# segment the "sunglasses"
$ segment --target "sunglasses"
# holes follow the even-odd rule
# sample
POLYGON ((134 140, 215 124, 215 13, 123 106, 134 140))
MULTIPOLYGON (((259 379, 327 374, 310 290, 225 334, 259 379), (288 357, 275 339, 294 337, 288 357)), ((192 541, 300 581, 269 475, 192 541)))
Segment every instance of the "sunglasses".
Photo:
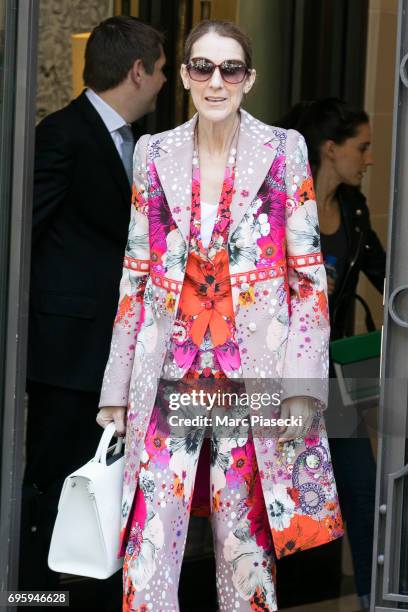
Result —
POLYGON ((237 60, 224 60, 221 64, 217 64, 205 58, 193 58, 186 66, 187 72, 192 80, 202 82, 208 81, 212 76, 216 68, 219 68, 220 73, 223 80, 228 83, 233 84, 241 83, 250 71, 244 62, 237 60))

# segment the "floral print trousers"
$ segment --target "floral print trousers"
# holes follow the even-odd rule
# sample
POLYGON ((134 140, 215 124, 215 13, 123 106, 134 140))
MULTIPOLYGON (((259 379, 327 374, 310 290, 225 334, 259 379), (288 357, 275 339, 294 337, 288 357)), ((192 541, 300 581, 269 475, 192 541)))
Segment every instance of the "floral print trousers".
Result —
MULTIPOLYGON (((178 586, 194 489, 199 457, 206 430, 192 427, 183 437, 172 437, 161 417, 160 400, 156 399, 145 441, 124 561, 123 586, 123 611, 178 612, 178 586)), ((210 481, 210 508, 216 564, 216 580, 219 612, 248 611, 277 611, 275 584, 275 559, 271 535, 264 502, 253 442, 250 436, 245 438, 218 438, 214 429, 211 436, 210 481)), ((197 576, 197 588, 199 592, 200 580, 197 576)))

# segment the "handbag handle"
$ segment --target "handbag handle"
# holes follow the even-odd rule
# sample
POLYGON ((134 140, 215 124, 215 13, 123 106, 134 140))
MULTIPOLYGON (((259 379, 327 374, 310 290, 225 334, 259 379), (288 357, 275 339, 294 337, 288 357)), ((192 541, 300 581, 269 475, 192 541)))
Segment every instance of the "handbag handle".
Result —
MULTIPOLYGON (((101 463, 105 466, 107 465, 106 461, 106 457, 107 453, 111 440, 114 435, 116 429, 115 424, 111 421, 104 430, 97 448, 93 461, 101 463)), ((123 443, 123 439, 120 437, 118 437, 115 449, 113 454, 115 455, 121 452, 123 443)))
POLYGON ((361 304, 365 312, 365 321, 366 327, 368 332, 371 332, 376 331, 376 327, 369 307, 367 303, 361 296, 356 293, 354 296, 357 301, 361 304))

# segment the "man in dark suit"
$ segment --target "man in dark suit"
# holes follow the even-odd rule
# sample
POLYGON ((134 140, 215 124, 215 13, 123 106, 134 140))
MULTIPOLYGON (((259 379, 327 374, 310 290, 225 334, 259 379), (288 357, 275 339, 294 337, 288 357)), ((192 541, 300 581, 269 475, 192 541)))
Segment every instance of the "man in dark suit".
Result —
POLYGON ((91 458, 101 432, 95 421, 102 378, 108 356, 130 215, 133 149, 135 141, 131 125, 144 114, 154 111, 157 94, 166 80, 162 70, 165 61, 162 34, 135 18, 121 16, 105 20, 92 31, 86 48, 84 78, 87 89, 67 106, 45 118, 37 127, 36 138, 28 358, 28 383, 29 405, 27 427, 26 467, 23 496, 20 588, 35 589, 57 588, 57 576, 47 568, 47 554, 61 488, 65 476, 91 458))

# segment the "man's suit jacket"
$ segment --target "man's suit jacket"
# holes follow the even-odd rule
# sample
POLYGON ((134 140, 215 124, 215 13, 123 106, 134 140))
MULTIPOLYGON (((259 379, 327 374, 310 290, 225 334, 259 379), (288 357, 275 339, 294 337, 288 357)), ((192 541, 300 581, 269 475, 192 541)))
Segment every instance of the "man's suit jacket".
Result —
MULTIPOLYGON (((298 132, 265 125, 242 110, 227 248, 237 341, 246 389, 258 393, 261 387, 256 378, 282 382, 283 396, 313 396, 324 405, 327 399, 329 320, 326 276, 320 249, 317 209, 304 139, 298 132)), ((121 544, 125 543, 129 518, 139 474, 145 457, 143 446, 165 361, 171 352, 172 336, 176 341, 184 321, 176 319, 191 245, 192 163, 196 117, 170 132, 140 139, 135 151, 133 204, 120 291, 120 301, 99 406, 127 405, 127 420, 121 544)), ((253 429, 254 445, 261 483, 276 553, 280 557, 327 542, 341 536, 343 532, 324 421, 319 409, 307 437, 281 444, 261 426, 253 429)), ((181 479, 187 504, 192 481, 181 462, 181 479)), ((180 379, 185 372, 179 369, 173 379, 180 379)), ((188 445, 180 444, 180 457, 188 445)), ((234 378, 235 372, 224 371, 228 377, 234 378)), ((169 368, 163 378, 172 378, 169 368)))
POLYGON ((46 117, 37 128, 36 137, 30 305, 28 359, 28 379, 61 387, 86 391, 99 391, 104 368, 108 354, 113 322, 118 298, 118 291, 130 213, 131 189, 120 157, 105 124, 84 93, 66 107, 46 117))

